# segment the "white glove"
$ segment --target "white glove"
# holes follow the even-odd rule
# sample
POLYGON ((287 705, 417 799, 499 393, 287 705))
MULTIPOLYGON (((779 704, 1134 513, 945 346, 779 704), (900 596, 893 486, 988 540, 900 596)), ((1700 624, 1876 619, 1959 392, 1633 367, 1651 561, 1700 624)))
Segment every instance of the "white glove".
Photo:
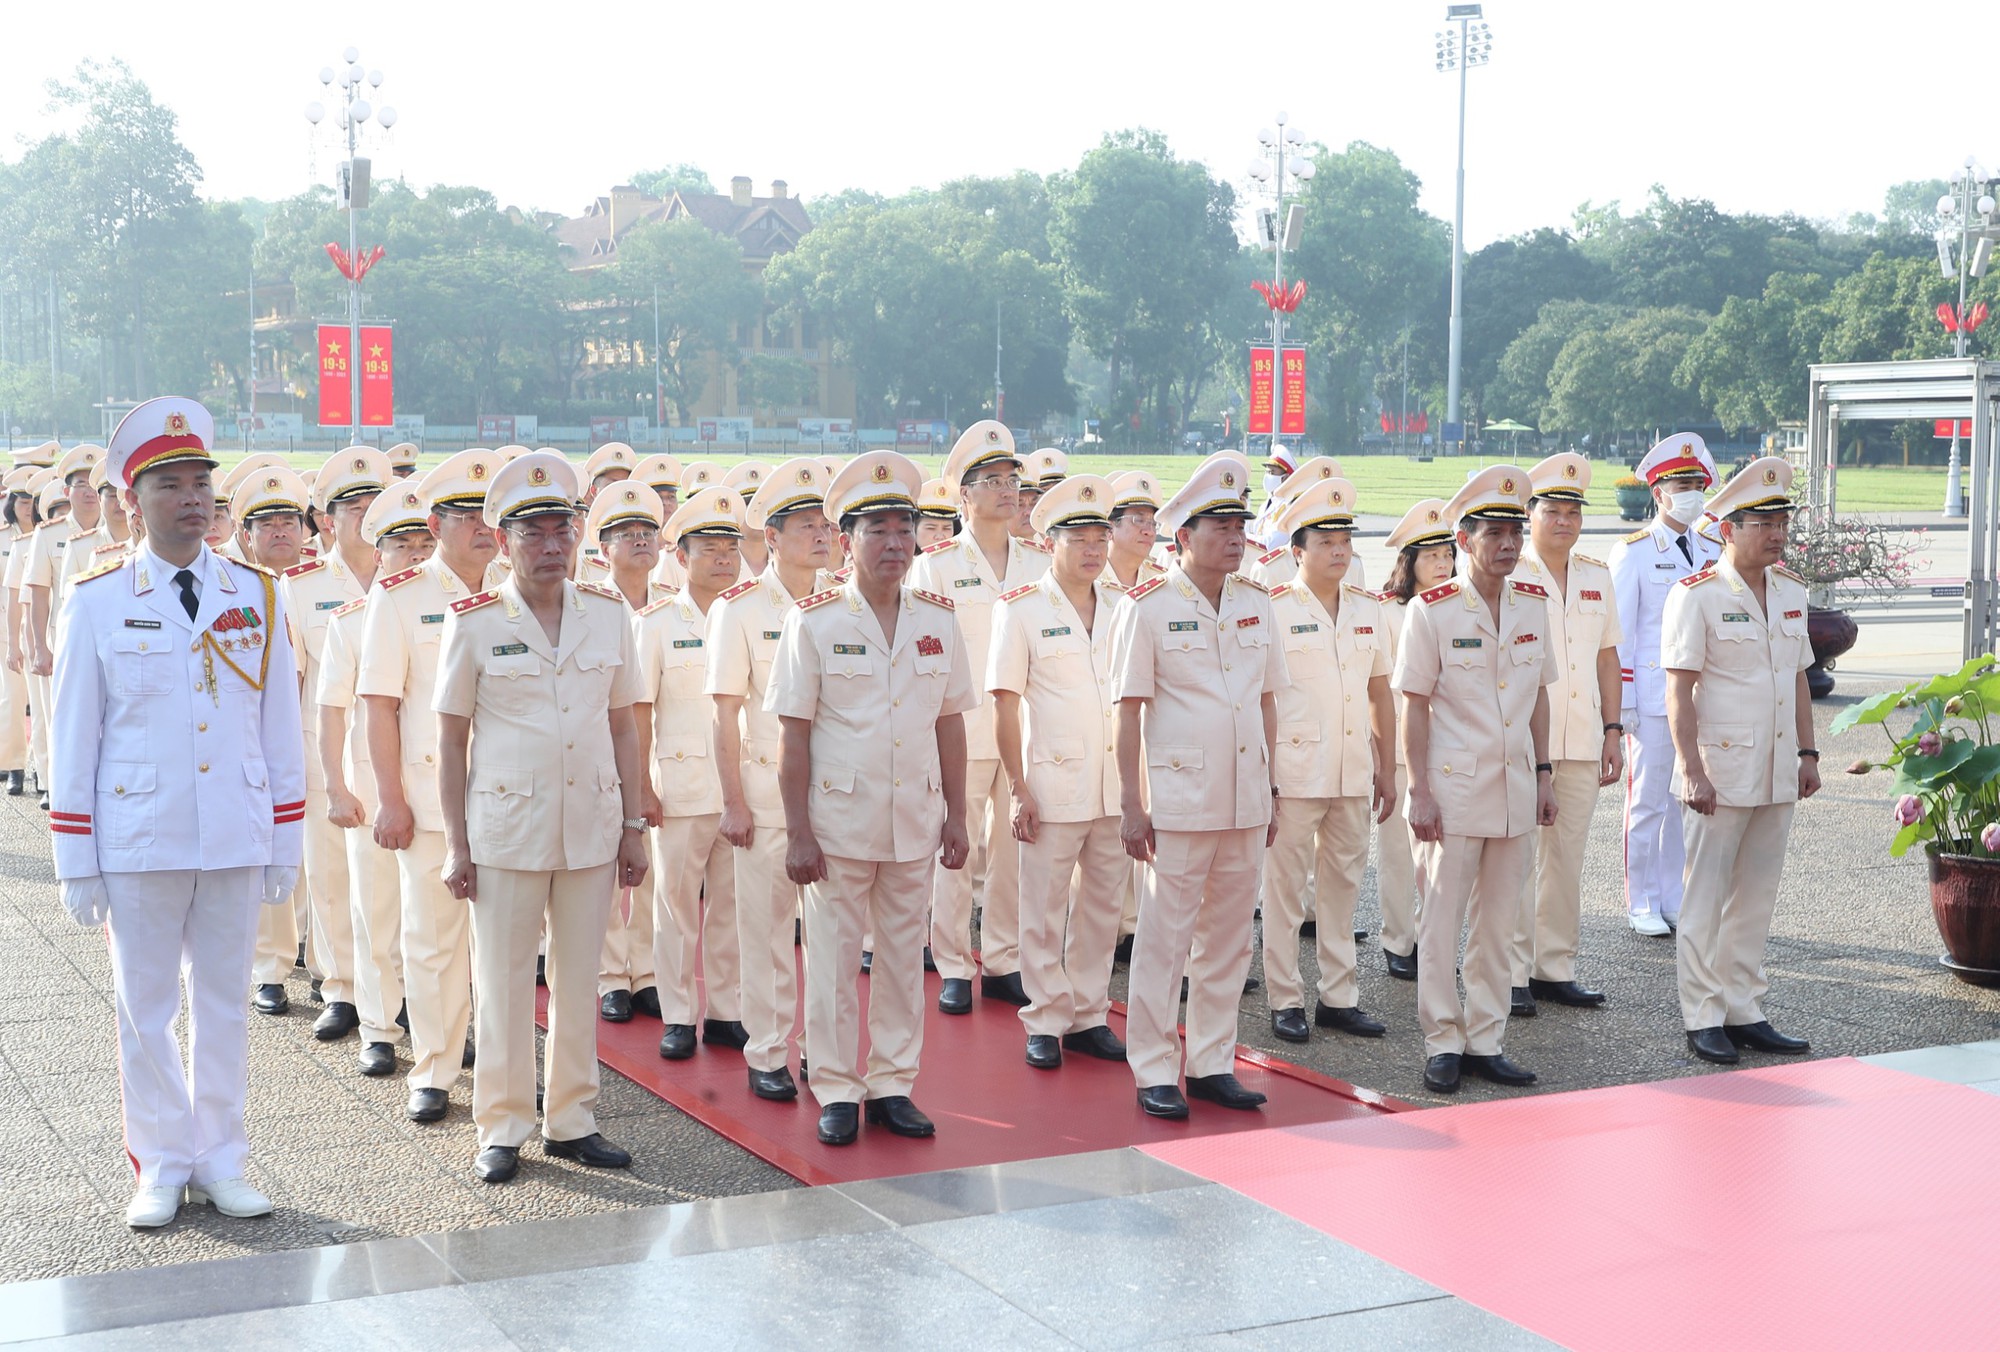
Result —
POLYGON ((264 868, 264 895, 262 899, 264 906, 276 905, 286 901, 291 897, 296 887, 299 871, 296 867, 269 865, 264 868))
POLYGON ((95 875, 85 878, 63 880, 60 885, 62 903, 72 918, 85 927, 95 927, 103 924, 108 916, 109 906, 108 890, 101 875, 95 875))

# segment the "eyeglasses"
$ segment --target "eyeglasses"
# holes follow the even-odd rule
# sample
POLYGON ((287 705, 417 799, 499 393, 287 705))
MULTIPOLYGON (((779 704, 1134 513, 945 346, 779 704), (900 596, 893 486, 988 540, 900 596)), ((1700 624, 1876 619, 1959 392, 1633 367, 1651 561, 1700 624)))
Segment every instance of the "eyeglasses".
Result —
POLYGON ((1023 482, 1017 474, 989 476, 974 480, 963 485, 966 489, 981 488, 1001 488, 1011 490, 1018 490, 1023 482))
POLYGON ((509 532, 514 538, 531 547, 545 543, 566 542, 575 536, 576 529, 573 523, 566 522, 552 527, 527 528, 518 526, 508 526, 509 532))
POLYGON ((632 524, 614 528, 602 537, 604 543, 655 541, 661 533, 659 528, 648 524, 632 524))

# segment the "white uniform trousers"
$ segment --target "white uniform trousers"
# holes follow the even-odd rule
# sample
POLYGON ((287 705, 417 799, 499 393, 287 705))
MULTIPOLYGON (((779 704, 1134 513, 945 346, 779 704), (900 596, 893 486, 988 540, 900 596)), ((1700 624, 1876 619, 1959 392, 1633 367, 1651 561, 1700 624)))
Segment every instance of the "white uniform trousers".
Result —
POLYGON ((49 788, 48 761, 48 730, 50 719, 50 678, 29 672, 27 676, 30 717, 29 740, 30 764, 35 782, 44 789, 49 788))
POLYGON ((28 688, 24 675, 0 663, 0 771, 25 770, 28 765, 28 736, 26 720, 28 704, 28 688))
POLYGON ((736 1022, 741 1016, 739 944, 733 849, 719 834, 720 813, 667 817, 653 833, 652 898, 654 936, 652 961, 664 1025, 696 1025, 704 1015, 700 982, 706 992, 706 1018, 736 1022))
POLYGON ((545 1044, 543 1136, 569 1142, 597 1132, 593 1109, 599 1093, 595 973, 613 889, 615 861, 589 868, 558 871, 522 871, 489 866, 476 867, 476 900, 471 905, 479 1054, 473 1077, 473 1111, 480 1146, 522 1146, 536 1127, 536 957, 547 925, 548 1034, 545 1044))
POLYGON ((804 923, 809 954, 805 983, 806 1056, 810 1063, 810 1089, 819 1104, 912 1095, 923 1042, 925 990, 922 956, 925 899, 932 895, 936 855, 907 862, 860 861, 826 854, 827 878, 805 888, 804 923), (870 1045, 864 1069, 859 1052, 860 998, 858 970, 863 929, 872 929, 874 958, 868 982, 867 1020, 870 1045))
POLYGON ((1763 959, 1796 803, 1781 803, 1754 807, 1718 806, 1711 817, 1683 809, 1687 861, 1686 898, 1678 934, 1677 957, 1680 1003, 1687 1030, 1754 1024, 1765 1020, 1760 1003, 1768 987, 1763 959))
POLYGON ((1233 1071, 1239 1008, 1251 957, 1255 908, 1265 847, 1266 827, 1211 831, 1155 831, 1155 859, 1146 877, 1128 977, 1128 1060, 1139 1088, 1177 1084, 1183 1059, 1177 1029, 1181 977, 1185 971, 1190 988, 1186 1012, 1186 1074, 1203 1077, 1233 1071))
POLYGON ((106 872, 125 1142, 142 1187, 204 1184, 243 1176, 249 1159, 243 1112, 247 1089, 247 1005, 242 997, 250 961, 255 914, 260 908, 263 868, 106 872), (185 1066, 176 1029, 186 980, 189 1046, 185 1066))
POLYGON ((1580 929, 1581 876, 1592 813, 1599 793, 1597 761, 1564 760, 1555 762, 1551 780, 1558 811, 1556 823, 1530 832, 1534 845, 1510 952, 1510 979, 1513 987, 1525 987, 1532 979, 1561 982, 1574 980, 1580 929))
POLYGON ((362 1042, 398 1042, 402 1031, 395 1021, 404 999, 400 889, 395 854, 374 844, 371 825, 344 830, 354 944, 353 991, 362 1042))
MULTIPOLYGON (((345 831, 328 821, 328 797, 324 789, 309 789, 306 794, 303 880, 308 890, 308 967, 321 982, 322 1001, 353 1003, 355 944, 352 897, 345 831)), ((317 756, 317 750, 309 740, 307 756, 317 756)))
POLYGON ((946 979, 969 979, 980 972, 997 977, 1020 970, 1018 853, 1011 832, 1011 796, 999 759, 968 761, 966 776, 966 816, 973 852, 966 868, 958 870, 937 869, 933 893, 930 943, 938 973, 946 979), (976 964, 970 937, 975 890, 981 914, 979 955, 976 964))
POLYGON ((741 1018, 749 1039, 743 1053, 750 1069, 769 1072, 786 1067, 799 1010, 798 969, 801 953, 794 939, 794 920, 799 914, 800 888, 788 879, 783 866, 789 837, 782 827, 755 826, 749 848, 733 850, 735 898, 740 968, 741 1018))
MULTIPOLYGON (((251 980, 252 985, 284 984, 296 969, 300 936, 295 905, 291 899, 274 906, 259 906, 254 922, 253 957, 251 980)), ((303 871, 293 897, 300 895, 307 885, 303 871)))
POLYGON ((1109 983, 1121 909, 1120 884, 1129 879, 1131 861, 1122 848, 1117 815, 1080 822, 1040 822, 1035 843, 1019 843, 1020 955, 1023 985, 1030 1002, 1020 1015, 1027 1034, 1057 1036, 1105 1025, 1109 1006, 1109 983))
POLYGON ((1381 912, 1380 940, 1384 951, 1406 957, 1415 954, 1421 905, 1413 842, 1404 812, 1408 788, 1406 769, 1398 765, 1395 782, 1395 807, 1390 818, 1376 826, 1378 898, 1381 912))
POLYGON ((1490 839, 1446 834, 1440 842, 1418 842, 1417 859, 1424 876, 1419 932, 1418 1005, 1426 1056, 1450 1053, 1500 1054, 1510 1005, 1508 951, 1520 905, 1522 885, 1530 866, 1530 833, 1490 839), (1459 942, 1462 929, 1466 933, 1462 969, 1465 992, 1462 1004, 1459 995, 1459 942))
POLYGON ((1676 758, 1666 716, 1643 715, 1638 718, 1636 736, 1628 729, 1625 875, 1627 909, 1632 916, 1652 914, 1676 924, 1682 908, 1684 846, 1679 804, 1672 795, 1671 780, 1676 758))
POLYGON ((399 880, 405 993, 410 1023, 412 1065, 407 1082, 410 1088, 434 1088, 449 1091, 461 1072, 466 1034, 472 1015, 469 903, 451 896, 441 879, 445 847, 443 833, 417 829, 408 848, 395 852, 399 880))
POLYGON ((1310 877, 1319 880, 1316 943, 1319 970, 1317 1002, 1333 1008, 1352 1008, 1358 1004, 1353 923, 1355 904, 1367 849, 1370 799, 1358 797, 1280 799, 1277 834, 1268 855, 1263 892, 1263 952, 1269 1009, 1305 1009, 1300 970, 1300 940, 1310 877))
POLYGON ((1120 939, 1136 934, 1139 897, 1142 885, 1142 866, 1126 857, 1126 872, 1119 885, 1120 919, 1118 933, 1120 939))
POLYGON ((600 959, 597 994, 601 997, 614 991, 637 992, 656 985, 653 952, 655 930, 651 889, 636 891, 630 888, 619 888, 614 896, 600 959))

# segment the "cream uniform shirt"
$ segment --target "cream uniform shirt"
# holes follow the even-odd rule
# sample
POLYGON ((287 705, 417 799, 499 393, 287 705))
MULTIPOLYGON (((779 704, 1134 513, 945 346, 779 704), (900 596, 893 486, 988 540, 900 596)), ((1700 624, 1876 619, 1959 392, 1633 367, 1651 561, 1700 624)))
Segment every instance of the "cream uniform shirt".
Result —
POLYGON ((1410 604, 1392 683, 1395 690, 1429 698, 1429 767, 1409 767, 1412 777, 1425 771, 1447 835, 1493 838, 1519 836, 1536 828, 1537 791, 1530 721, 1539 689, 1555 681, 1556 667, 1549 659, 1547 593, 1539 586, 1512 580, 1501 588, 1498 625, 1470 583, 1460 578, 1423 593, 1410 604))
MULTIPOLYGON (((45 523, 36 529, 29 543, 29 552, 23 578, 24 585, 53 589, 64 571, 63 566, 74 529, 71 518, 67 515, 59 520, 45 523)), ((51 622, 52 628, 57 595, 51 590, 51 622)))
POLYGON ((295 646, 304 683, 307 788, 324 792, 325 784, 322 763, 317 753, 318 737, 316 709, 321 664, 333 613, 351 601, 364 598, 366 589, 337 554, 296 565, 284 573, 280 588, 285 600, 288 625, 295 646))
POLYGON ((1374 676, 1388 677, 1392 662, 1386 610, 1370 593, 1343 583, 1338 619, 1329 615, 1312 591, 1299 583, 1277 587, 1271 594, 1272 611, 1291 686, 1278 693, 1276 781, 1284 798, 1370 797, 1375 782, 1368 686, 1374 676))
POLYGON ((472 720, 465 822, 474 865, 533 872, 587 869, 611 863, 617 856, 624 813, 607 712, 634 704, 643 696, 628 606, 617 594, 565 581, 559 638, 553 645, 511 578, 498 589, 454 602, 444 628, 433 710, 472 720))
POLYGON ((762 575, 724 591, 711 606, 707 616, 705 694, 741 697, 741 786, 745 804, 756 827, 781 830, 786 823, 778 781, 778 747, 782 732, 777 716, 764 708, 786 616, 798 603, 781 584, 775 568, 767 568, 762 575))
POLYGON ((854 580, 800 601, 786 616, 764 708, 773 716, 811 719, 809 805, 811 827, 825 854, 866 862, 913 862, 939 850, 945 811, 935 725, 940 717, 967 713, 978 707, 969 655, 948 599, 903 586, 894 642, 889 642, 854 580))
POLYGON ((403 790, 418 830, 444 831, 437 776, 437 724, 432 704, 440 662, 440 645, 450 605, 472 595, 451 568, 435 555, 421 564, 380 580, 368 594, 356 686, 358 695, 391 697, 401 700, 399 714, 403 790))
MULTIPOLYGON (((1698 744, 1703 765, 1721 806, 1750 807, 1797 801, 1798 750, 1796 738, 1797 673, 1813 663, 1806 622, 1807 592, 1803 581, 1782 566, 1767 571, 1765 607, 1761 608, 1740 574, 1723 559, 1678 584, 1667 599, 1661 649, 1663 667, 1697 673, 1694 697, 1698 744)), ((1671 789, 1677 798, 1685 795, 1683 769, 1677 761, 1671 789)))
POLYGON ((1596 671, 1599 653, 1622 642, 1617 607, 1609 566, 1598 560, 1570 553, 1567 591, 1560 590, 1530 544, 1524 547, 1513 579, 1538 585, 1548 593, 1547 654, 1557 676, 1550 686, 1548 748, 1550 761, 1572 760, 1597 762, 1603 746, 1605 715, 1596 671))
POLYGON ((1289 684, 1268 594, 1261 586, 1233 573, 1224 579, 1220 610, 1215 610, 1178 566, 1162 577, 1133 589, 1113 619, 1114 665, 1117 697, 1147 699, 1144 733, 1150 812, 1156 830, 1211 831, 1267 826, 1271 818, 1271 778, 1261 705, 1265 691, 1281 691, 1289 684))
MULTIPOLYGON (((994 609, 1002 595, 1045 575, 1051 563, 1048 551, 1037 544, 1009 537, 1005 575, 996 577, 970 532, 930 546, 919 558, 910 575, 910 585, 947 598, 953 603, 976 686, 983 686, 993 634, 994 609)), ((967 760, 997 760, 998 749, 990 716, 984 713, 966 720, 967 760)), ((983 707, 987 701, 983 688, 975 691, 975 700, 983 707)))
POLYGON ((994 612, 992 648, 984 680, 988 691, 1008 691, 1023 697, 1023 771, 1043 819, 1054 822, 1087 822, 1119 814, 1121 805, 1115 746, 1118 707, 1112 663, 1113 616, 1124 597, 1123 589, 1101 577, 1093 583, 1097 608, 1089 631, 1051 572, 1036 582, 1004 594, 994 612))
POLYGON ((342 709, 346 714, 346 733, 343 749, 344 778, 348 791, 361 801, 371 822, 378 805, 363 717, 359 714, 356 688, 359 672, 359 656, 364 634, 367 597, 352 599, 331 611, 315 684, 305 692, 305 704, 342 709))
POLYGON ((652 706, 654 781, 665 816, 692 816, 721 813, 723 804, 713 750, 714 703, 704 692, 707 676, 707 618, 684 592, 655 601, 632 617, 640 684, 638 701, 652 706))

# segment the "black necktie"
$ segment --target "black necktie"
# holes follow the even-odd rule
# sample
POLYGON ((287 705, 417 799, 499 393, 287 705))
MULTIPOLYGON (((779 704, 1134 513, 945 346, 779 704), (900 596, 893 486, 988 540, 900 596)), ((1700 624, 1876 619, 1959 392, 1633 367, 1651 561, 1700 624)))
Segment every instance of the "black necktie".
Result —
POLYGON ((1676 537, 1676 541, 1684 557, 1691 566, 1693 562, 1690 544, 1685 534, 1676 537))
POLYGON ((194 576, 189 569, 181 569, 174 575, 173 580, 180 589, 180 599, 190 620, 195 619, 198 609, 198 599, 193 587, 194 576))

